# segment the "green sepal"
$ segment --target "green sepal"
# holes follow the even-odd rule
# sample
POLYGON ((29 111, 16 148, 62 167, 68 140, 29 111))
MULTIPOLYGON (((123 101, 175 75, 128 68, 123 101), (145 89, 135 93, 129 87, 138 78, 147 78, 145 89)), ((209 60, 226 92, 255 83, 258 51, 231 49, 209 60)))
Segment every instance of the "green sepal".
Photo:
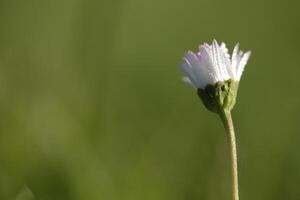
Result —
POLYGON ((208 85, 203 89, 199 88, 197 91, 198 95, 204 104, 207 109, 213 112, 218 113, 223 112, 221 111, 226 110, 230 111, 234 107, 236 99, 238 88, 238 82, 235 81, 231 79, 223 82, 218 82, 214 85, 208 85))

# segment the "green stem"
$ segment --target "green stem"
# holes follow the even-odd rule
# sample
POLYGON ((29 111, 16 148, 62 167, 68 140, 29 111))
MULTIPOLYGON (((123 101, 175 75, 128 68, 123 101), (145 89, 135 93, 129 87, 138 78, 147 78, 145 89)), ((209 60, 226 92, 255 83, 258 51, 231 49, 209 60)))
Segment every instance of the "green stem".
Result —
POLYGON ((223 124, 227 134, 227 137, 229 145, 230 157, 231 166, 232 186, 232 199, 235 200, 239 200, 238 181, 238 171, 237 156, 237 152, 236 141, 233 123, 231 115, 231 113, 229 110, 225 110, 220 113, 220 114, 223 124))

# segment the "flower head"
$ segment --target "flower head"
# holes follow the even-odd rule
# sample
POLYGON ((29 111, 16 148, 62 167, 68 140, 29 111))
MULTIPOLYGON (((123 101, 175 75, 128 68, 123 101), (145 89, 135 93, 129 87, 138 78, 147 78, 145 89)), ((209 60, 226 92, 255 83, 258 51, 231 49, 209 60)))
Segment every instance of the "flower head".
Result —
POLYGON ((191 51, 186 52, 181 65, 181 68, 185 76, 183 79, 197 89, 200 88, 204 89, 208 84, 213 85, 218 82, 222 81, 233 80, 239 82, 245 66, 252 52, 249 51, 245 53, 239 50, 239 43, 234 48, 231 58, 226 47, 225 43, 218 44, 214 39, 211 45, 205 43, 199 46, 199 50, 196 54, 191 51))
POLYGON ((181 65, 181 69, 185 75, 183 79, 197 90, 198 94, 207 108, 212 111, 217 113, 224 109, 230 110, 234 107, 239 82, 246 64, 252 52, 249 51, 245 53, 239 50, 239 44, 235 45, 231 58, 228 52, 225 43, 218 44, 214 39, 211 45, 205 43, 199 47, 199 50, 196 54, 191 51, 186 52, 181 65))

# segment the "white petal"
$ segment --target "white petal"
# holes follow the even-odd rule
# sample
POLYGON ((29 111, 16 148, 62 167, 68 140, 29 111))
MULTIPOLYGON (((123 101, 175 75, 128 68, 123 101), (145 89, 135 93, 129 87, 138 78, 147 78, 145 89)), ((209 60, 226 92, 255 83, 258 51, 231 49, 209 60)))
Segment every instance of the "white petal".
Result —
POLYGON ((229 61, 230 60, 230 56, 228 52, 228 50, 225 43, 223 41, 220 46, 220 47, 224 53, 226 57, 226 59, 227 57, 229 61))
POLYGON ((200 47, 199 51, 198 56, 200 63, 201 66, 205 67, 205 75, 207 78, 207 84, 213 84, 217 82, 218 81, 218 77, 216 77, 216 71, 212 60, 211 51, 211 47, 207 45, 203 44, 205 45, 200 46, 199 49, 200 47))
POLYGON ((222 81, 230 79, 229 72, 230 69, 226 69, 229 68, 230 65, 227 65, 230 63, 226 63, 226 56, 223 51, 221 47, 218 44, 216 40, 213 40, 212 46, 214 57, 215 63, 217 67, 220 74, 220 79, 218 80, 222 81))
POLYGON ((196 85, 199 88, 203 88, 207 85, 208 79, 206 66, 201 65, 200 61, 198 56, 193 53, 193 52, 190 51, 185 54, 185 58, 191 66, 193 74, 194 74, 196 85))
POLYGON ((240 50, 239 53, 239 54, 240 59, 243 55, 243 51, 240 50))
POLYGON ((186 77, 185 75, 182 79, 182 80, 190 85, 196 90, 197 90, 197 86, 193 84, 193 82, 189 79, 191 78, 186 77))
POLYGON ((218 45, 216 41, 217 40, 213 40, 211 47, 211 52, 213 64, 214 69, 216 77, 218 81, 223 81, 223 78, 220 66, 220 63, 218 57, 219 57, 218 54, 218 45))
POLYGON ((244 54, 243 55, 241 58, 239 64, 238 62, 237 73, 237 80, 239 81, 241 77, 244 70, 245 65, 246 65, 248 60, 251 55, 251 51, 249 51, 244 54))
POLYGON ((240 58, 238 55, 239 43, 237 43, 233 50, 232 56, 231 59, 231 65, 232 71, 234 75, 234 79, 237 80, 237 69, 240 58))
POLYGON ((185 75, 185 76, 189 77, 189 78, 194 85, 197 85, 195 74, 193 73, 191 64, 190 64, 186 58, 184 58, 183 62, 180 66, 182 71, 185 75))
POLYGON ((227 73, 226 72, 227 77, 225 77, 226 81, 228 79, 233 79, 234 77, 234 76, 231 65, 230 56, 228 53, 228 49, 226 47, 225 43, 222 42, 222 43, 219 50, 220 51, 220 55, 221 55, 222 62, 224 65, 225 69, 227 73))
POLYGON ((222 52, 221 55, 222 53, 222 59, 224 64, 225 64, 227 71, 227 72, 231 79, 234 79, 235 75, 235 70, 236 72, 235 68, 233 69, 231 64, 230 55, 228 53, 228 49, 226 48, 226 44, 223 42, 222 42, 220 47, 222 52))

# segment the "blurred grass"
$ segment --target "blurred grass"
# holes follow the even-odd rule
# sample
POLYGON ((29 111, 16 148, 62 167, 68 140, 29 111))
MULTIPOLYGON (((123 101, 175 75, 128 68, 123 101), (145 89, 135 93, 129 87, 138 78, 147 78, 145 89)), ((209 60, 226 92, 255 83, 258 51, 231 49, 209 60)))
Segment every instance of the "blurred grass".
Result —
POLYGON ((224 131, 217 117, 205 110, 191 89, 180 81, 181 73, 177 66, 185 50, 196 50, 198 44, 215 39, 227 42, 230 49, 239 41, 243 50, 251 49, 253 54, 242 78, 238 100, 233 114, 238 138, 240 163, 241 199, 271 200, 297 200, 300 195, 298 187, 300 180, 300 160, 297 147, 300 141, 299 131, 300 103, 299 87, 300 83, 299 36, 299 2, 295 0, 282 1, 278 0, 250 1, 192 0, 182 1, 160 0, 147 1, 135 0, 106 0, 96 1, 88 0, 19 1, 0 0, 0 199, 31 199, 51 200, 70 199, 74 200, 97 199, 113 200, 156 199, 189 200, 204 199, 211 200, 230 199, 229 187, 229 165, 224 131))

